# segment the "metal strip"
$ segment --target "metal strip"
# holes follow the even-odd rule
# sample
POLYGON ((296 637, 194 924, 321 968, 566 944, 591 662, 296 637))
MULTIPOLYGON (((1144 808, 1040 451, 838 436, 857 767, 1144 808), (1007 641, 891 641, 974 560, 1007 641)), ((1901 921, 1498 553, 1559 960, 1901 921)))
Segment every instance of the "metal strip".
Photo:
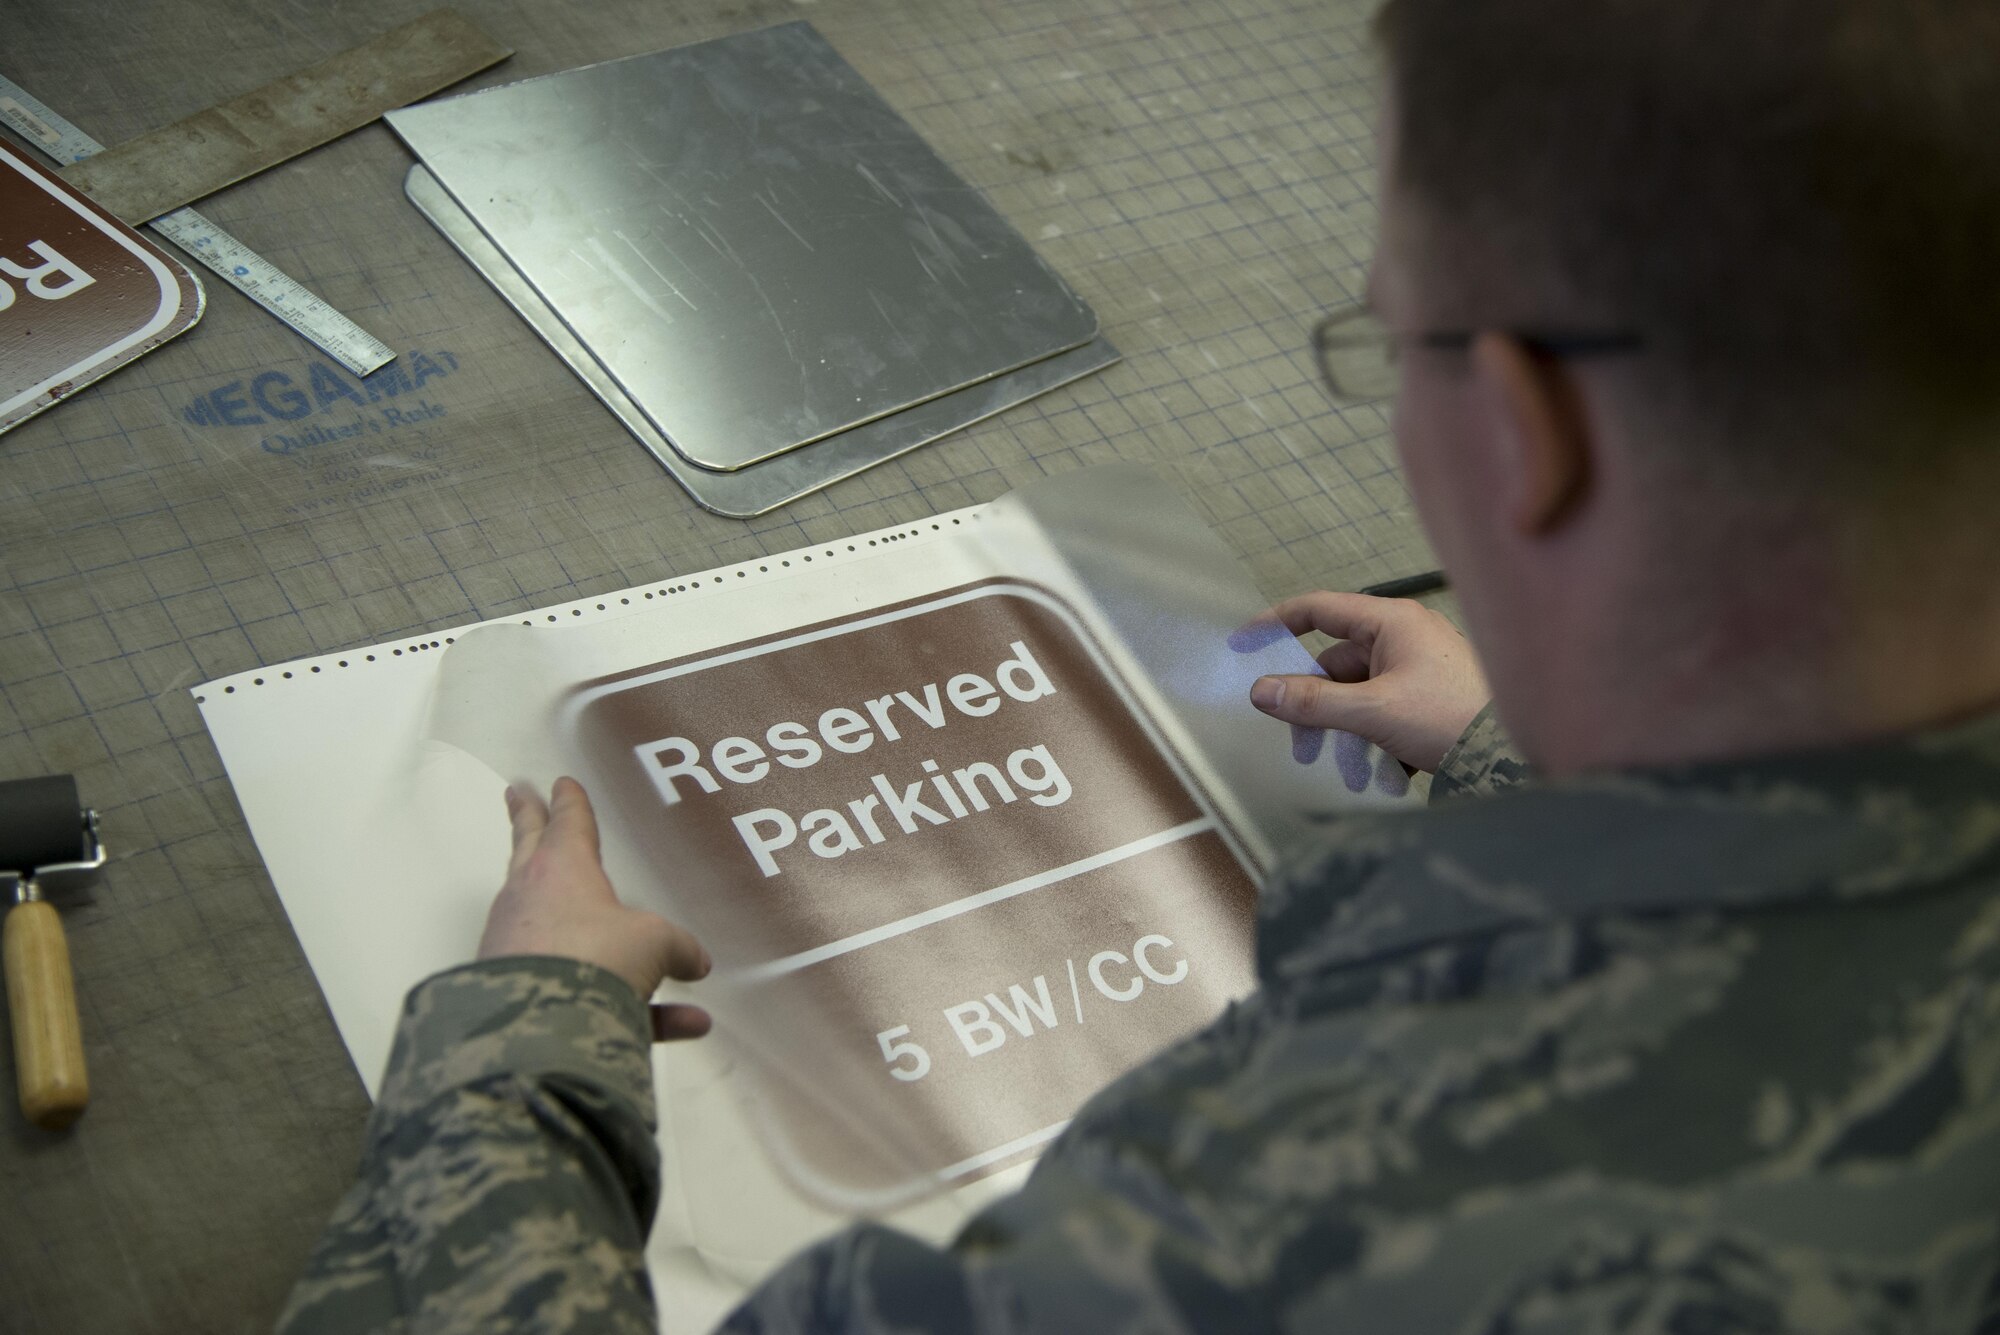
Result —
POLYGON ((63 178, 112 213, 135 226, 314 148, 505 59, 510 54, 457 12, 441 8, 367 42, 251 92, 124 143, 62 171, 63 178))
MULTIPOLYGON (((394 352, 327 303, 190 207, 156 218, 149 226, 360 377, 394 360, 394 352)), ((0 75, 0 119, 60 165, 69 165, 104 151, 101 145, 14 83, 0 75)))

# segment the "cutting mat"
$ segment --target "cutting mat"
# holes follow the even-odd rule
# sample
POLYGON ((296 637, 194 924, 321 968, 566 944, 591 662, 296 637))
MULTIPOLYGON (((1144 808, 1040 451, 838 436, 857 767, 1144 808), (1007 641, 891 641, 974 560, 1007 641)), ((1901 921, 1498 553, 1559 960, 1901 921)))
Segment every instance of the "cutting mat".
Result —
MULTIPOLYGON (((1374 222, 1368 1, 824 0, 608 0, 571 4, 463 0, 461 8, 518 55, 471 88, 805 16, 1018 227, 1098 311, 1125 364, 748 524, 703 514, 401 197, 408 156, 379 124, 206 201, 204 212, 399 350, 393 367, 359 383, 218 282, 197 331, 0 440, 0 775, 74 769, 116 856, 104 884, 68 911, 94 1077, 94 1108, 66 1141, 0 1118, 0 1282, 10 1332, 265 1330, 358 1154, 366 1104, 262 869, 185 687, 248 667, 669 577, 990 499, 1019 482, 1102 460, 1150 461, 1183 490, 1272 592, 1347 585, 1428 567, 1378 410, 1332 411, 1318 385, 1305 334, 1316 313, 1358 295, 1374 222)), ((423 0, 273 7, 242 0, 149 0, 118 7, 15 0, 0 69, 108 143, 166 123, 415 17, 423 0)))

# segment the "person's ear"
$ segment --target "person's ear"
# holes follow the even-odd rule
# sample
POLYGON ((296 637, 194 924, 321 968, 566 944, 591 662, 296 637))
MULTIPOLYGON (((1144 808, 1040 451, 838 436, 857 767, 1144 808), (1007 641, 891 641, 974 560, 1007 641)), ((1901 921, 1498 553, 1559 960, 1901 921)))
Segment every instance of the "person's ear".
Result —
POLYGON ((1469 353, 1478 390, 1493 410, 1501 447, 1502 499, 1515 530, 1526 536, 1546 535, 1560 527, 1589 492, 1594 474, 1589 426, 1575 383, 1559 360, 1535 354, 1515 336, 1487 331, 1476 336, 1469 353))

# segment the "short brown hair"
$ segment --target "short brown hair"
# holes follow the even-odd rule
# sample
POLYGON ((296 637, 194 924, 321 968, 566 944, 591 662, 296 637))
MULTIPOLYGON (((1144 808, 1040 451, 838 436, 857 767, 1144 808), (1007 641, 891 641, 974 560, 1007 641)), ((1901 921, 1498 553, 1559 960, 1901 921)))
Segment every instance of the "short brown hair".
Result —
POLYGON ((2000 419, 2000 3, 1995 0, 1388 0, 1377 21, 1392 70, 1397 134, 1395 184, 1452 246, 1433 246, 1444 289, 1467 308, 1450 314, 1475 326, 1604 324, 1637 331, 1647 342, 1634 371, 1647 399, 1739 452, 1864 480, 1966 448, 1993 450, 2000 419))

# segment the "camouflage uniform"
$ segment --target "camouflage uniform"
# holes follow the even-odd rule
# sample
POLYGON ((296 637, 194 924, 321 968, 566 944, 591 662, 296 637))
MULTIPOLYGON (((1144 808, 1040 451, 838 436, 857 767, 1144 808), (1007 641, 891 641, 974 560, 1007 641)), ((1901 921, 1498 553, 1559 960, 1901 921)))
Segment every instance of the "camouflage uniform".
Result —
MULTIPOLYGON (((1257 995, 1090 1101, 1019 1193, 975 1218, 948 1252, 866 1225, 793 1259, 746 1301, 727 1326, 735 1331, 1304 1331, 1581 1335, 1585 1332, 2000 1332, 2000 714, 1954 729, 1881 744, 1768 760, 1530 783, 1484 716, 1446 762, 1430 812, 1338 818, 1297 855, 1262 900, 1257 995)), ((656 1184, 642 1009, 624 986, 582 965, 539 961, 473 966, 413 992, 362 1172, 293 1298, 287 1331, 405 1329, 647 1330, 653 1318, 639 1251, 656 1184)))

